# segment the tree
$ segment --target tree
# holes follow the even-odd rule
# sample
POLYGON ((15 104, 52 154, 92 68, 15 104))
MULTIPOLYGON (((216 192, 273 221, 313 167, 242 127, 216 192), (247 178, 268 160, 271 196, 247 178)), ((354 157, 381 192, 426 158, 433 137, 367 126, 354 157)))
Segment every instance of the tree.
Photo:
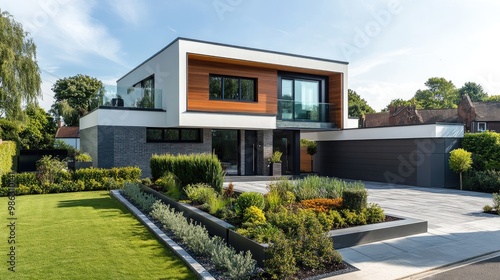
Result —
POLYGON ((300 139, 300 145, 307 148, 307 154, 311 156, 311 171, 313 171, 313 157, 315 153, 316 155, 317 149, 317 145, 316 141, 314 141, 306 139, 300 139))
POLYGON ((29 105, 25 111, 27 118, 24 129, 19 133, 22 150, 23 149, 49 149, 53 147, 55 134, 57 130, 57 127, 52 116, 36 105, 29 105))
POLYGON ((62 117, 66 125, 71 126, 79 126, 79 118, 85 115, 92 110, 98 107, 104 91, 103 85, 101 81, 95 78, 86 75, 78 74, 78 75, 57 80, 51 89, 54 93, 55 102, 52 106, 51 112, 57 117, 62 117))
POLYGON ((488 102, 500 102, 500 95, 493 95, 488 97, 483 101, 488 102))
POLYGON ((36 46, 30 37, 28 38, 20 23, 16 22, 8 12, 0 12, 0 117, 4 117, 10 120, 22 119, 23 115, 21 104, 24 103, 29 104, 36 103, 36 99, 42 94, 40 88, 41 84, 40 71, 36 59, 36 46))
POLYGON ((416 102, 420 105, 422 109, 434 109, 453 108, 457 108, 457 104, 459 100, 458 92, 453 83, 443 78, 433 77, 435 78, 429 78, 425 85, 429 88, 422 90, 417 90, 414 96, 416 102))
MULTIPOLYGON (((393 108, 408 106, 414 105, 415 101, 413 99, 411 100, 404 100, 400 98, 396 99, 394 99, 385 107, 387 108, 382 109, 382 112, 388 112, 390 108, 391 107, 395 107, 393 108)), ((419 108, 419 106, 416 107, 419 108)), ((415 105, 417 105, 416 103, 415 105)))
POLYGON ((472 164, 472 153, 460 148, 454 150, 450 152, 449 165, 452 170, 457 173, 460 173, 460 189, 462 189, 462 173, 465 172, 471 168, 472 164))
POLYGON ((481 85, 473 82, 466 82, 458 91, 460 98, 464 98, 462 97, 467 94, 470 98, 472 102, 480 102, 484 101, 488 98, 488 94, 484 91, 481 85))
POLYGON ((348 113, 349 117, 356 117, 358 118, 367 113, 375 113, 375 110, 371 107, 370 107, 365 99, 361 98, 361 96, 357 94, 354 90, 348 89, 348 113))

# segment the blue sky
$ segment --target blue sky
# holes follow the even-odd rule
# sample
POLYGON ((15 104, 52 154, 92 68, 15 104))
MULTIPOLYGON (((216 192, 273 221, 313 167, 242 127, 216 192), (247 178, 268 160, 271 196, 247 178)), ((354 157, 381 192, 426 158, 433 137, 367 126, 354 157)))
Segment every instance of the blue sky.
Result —
POLYGON ((424 83, 430 77, 443 77, 452 81, 458 87, 469 81, 479 83, 491 95, 500 93, 500 0, 405 0, 371 1, 311 0, 307 1, 289 0, 266 1, 262 0, 167 0, 161 1, 141 0, 0 0, 0 9, 11 13, 31 34, 38 48, 37 57, 43 80, 43 98, 39 103, 48 110, 53 101, 51 87, 57 79, 83 73, 98 78, 106 84, 115 85, 117 79, 178 37, 183 37, 344 61, 349 62, 348 87, 356 91, 377 111, 383 108, 394 98, 408 99, 419 89, 425 88, 424 83))

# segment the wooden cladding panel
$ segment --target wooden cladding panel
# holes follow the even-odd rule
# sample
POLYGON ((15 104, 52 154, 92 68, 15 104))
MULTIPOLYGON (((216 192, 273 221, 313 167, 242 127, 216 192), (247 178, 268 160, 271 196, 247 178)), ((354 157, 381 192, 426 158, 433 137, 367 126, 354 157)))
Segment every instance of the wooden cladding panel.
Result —
POLYGON ((256 114, 269 114, 273 115, 277 114, 277 70, 273 69, 254 67, 242 65, 231 64, 215 61, 204 61, 188 58, 188 77, 187 110, 196 111, 219 112, 249 113, 256 114), (225 100, 209 100, 209 74, 225 75, 256 79, 256 86, 257 102, 245 102, 225 100))
POLYGON ((342 109, 343 103, 343 98, 342 100, 343 92, 343 73, 337 73, 329 75, 329 85, 328 87, 329 103, 333 104, 333 110, 330 110, 330 122, 335 123, 338 128, 342 128, 344 127, 342 115, 343 107, 342 109))

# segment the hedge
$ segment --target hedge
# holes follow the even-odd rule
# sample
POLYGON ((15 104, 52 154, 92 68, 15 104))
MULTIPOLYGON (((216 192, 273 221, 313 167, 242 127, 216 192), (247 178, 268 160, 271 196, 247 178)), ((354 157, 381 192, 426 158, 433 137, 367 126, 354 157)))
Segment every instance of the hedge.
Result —
POLYGON ((2 175, 8 173, 13 170, 12 169, 13 165, 13 160, 16 155, 17 151, 16 143, 12 141, 3 141, 0 145, 0 175, 2 175))
POLYGON ((150 165, 152 176, 154 181, 169 172, 174 174, 180 182, 181 186, 185 186, 194 184, 203 183, 207 184, 214 188, 216 191, 221 192, 223 183, 224 172, 221 164, 217 157, 211 154, 203 153, 205 154, 175 155, 168 154, 160 155, 153 155, 150 160, 150 165))
POLYGON ((488 193, 500 192, 500 171, 491 170, 481 171, 473 170, 464 173, 463 182, 463 189, 466 190, 476 191, 488 193))
POLYGON ((487 132, 475 133, 465 133, 462 143, 462 148, 467 151, 472 152, 473 168, 477 170, 500 170, 500 134, 495 132, 485 131, 487 132))
POLYGON ((59 178, 56 183, 42 184, 38 179, 36 173, 8 173, 1 176, 2 186, 0 189, 0 196, 6 196, 9 190, 11 177, 13 179, 17 195, 68 192, 98 190, 107 190, 117 188, 122 188, 125 181, 139 181, 141 176, 141 169, 137 167, 120 167, 118 168, 105 169, 101 168, 88 168, 80 169, 64 178, 59 178))

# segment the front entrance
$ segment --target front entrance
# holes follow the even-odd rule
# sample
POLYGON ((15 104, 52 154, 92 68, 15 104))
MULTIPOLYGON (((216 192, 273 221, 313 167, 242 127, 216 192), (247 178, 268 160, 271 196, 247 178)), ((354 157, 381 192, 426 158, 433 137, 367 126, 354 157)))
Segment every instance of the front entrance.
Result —
POLYGON ((245 133, 245 175, 256 175, 257 173, 257 165, 256 167, 257 161, 257 131, 251 130, 246 130, 245 133))
POLYGON ((300 131, 292 130, 275 130, 273 137, 273 151, 279 151, 283 153, 281 158, 282 162, 282 175, 300 175, 300 131))
POLYGON ((221 162, 223 168, 227 175, 239 175, 239 163, 240 139, 238 130, 212 130, 212 151, 216 154, 218 158, 221 162))

